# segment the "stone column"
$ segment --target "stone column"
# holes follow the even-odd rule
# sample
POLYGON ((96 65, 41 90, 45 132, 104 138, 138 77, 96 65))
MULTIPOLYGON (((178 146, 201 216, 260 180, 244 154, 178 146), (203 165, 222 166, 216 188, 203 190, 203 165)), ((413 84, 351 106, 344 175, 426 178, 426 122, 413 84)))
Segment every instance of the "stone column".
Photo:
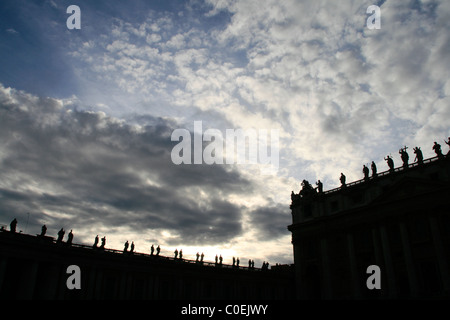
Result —
POLYGON ((326 238, 322 238, 320 241, 321 258, 322 274, 322 281, 323 279, 322 286, 323 298, 326 299, 331 299, 333 294, 332 291, 331 277, 328 251, 328 247, 326 238))
POLYGON ((0 258, 0 293, 2 292, 3 284, 5 276, 7 264, 7 259, 5 256, 4 258, 0 258))
POLYGON ((349 256, 350 271, 351 273, 352 289, 354 298, 361 298, 361 293, 359 283, 360 280, 358 276, 358 271, 356 263, 356 257, 355 253, 353 236, 351 233, 347 234, 347 244, 349 256))
POLYGON ((402 242, 403 251, 405 259, 406 267, 407 274, 410 288, 411 296, 413 298, 418 296, 419 291, 415 269, 414 262, 413 262, 411 250, 407 229, 404 222, 400 222, 400 230, 402 242))
MULTIPOLYGON (((380 244, 378 236, 379 236, 379 229, 376 227, 372 229, 372 238, 374 250, 375 259, 375 263, 379 266, 382 272, 382 274, 386 274, 382 271, 384 271, 384 265, 385 265, 383 260, 382 249, 380 248, 380 244)), ((386 282, 384 278, 384 276, 382 276, 381 281, 381 289, 382 287, 380 294, 381 297, 386 297, 387 295, 387 291, 385 290, 386 282)))
POLYGON ((20 280, 18 284, 19 288, 18 295, 18 299, 32 299, 34 293, 37 277, 38 266, 39 266, 37 261, 31 261, 29 265, 24 268, 24 275, 22 279, 20 280))
POLYGON ((432 238, 434 246, 441 278, 443 287, 444 293, 449 294, 450 292, 450 280, 448 264, 442 240, 440 233, 438 224, 437 220, 435 216, 429 216, 430 225, 432 238))
MULTIPOLYGON (((380 226, 380 233, 382 248, 385 264, 388 288, 388 293, 390 298, 396 298, 398 294, 397 295, 397 290, 395 280, 395 276, 394 272, 390 247, 387 231, 385 226, 380 226)), ((383 290, 383 286, 382 288, 381 290, 383 290)))

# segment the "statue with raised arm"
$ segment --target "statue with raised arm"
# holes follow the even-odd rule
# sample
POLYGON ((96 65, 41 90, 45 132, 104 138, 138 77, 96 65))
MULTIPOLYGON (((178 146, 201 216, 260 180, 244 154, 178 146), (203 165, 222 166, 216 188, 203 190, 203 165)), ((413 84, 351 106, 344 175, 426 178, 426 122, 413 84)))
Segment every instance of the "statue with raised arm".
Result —
POLYGON ((106 242, 106 236, 104 236, 101 240, 101 244, 100 248, 103 249, 104 249, 106 242))
POLYGON ((399 152, 399 153, 401 156, 401 158, 403 162, 403 168, 408 168, 409 155, 408 154, 406 151, 407 147, 405 145, 405 147, 400 149, 399 152))
POLYGON ((390 172, 394 171, 394 163, 392 158, 388 155, 386 159, 385 157, 384 160, 386 160, 389 168, 389 171, 392 171, 390 172))
MULTIPOLYGON (((450 148, 450 137, 448 137, 448 141, 445 141, 444 139, 444 141, 449 147, 450 148)), ((447 154, 448 157, 450 154, 450 150, 449 150, 447 154)))
POLYGON ((316 182, 317 188, 318 193, 323 193, 323 185, 321 181, 319 180, 316 182))

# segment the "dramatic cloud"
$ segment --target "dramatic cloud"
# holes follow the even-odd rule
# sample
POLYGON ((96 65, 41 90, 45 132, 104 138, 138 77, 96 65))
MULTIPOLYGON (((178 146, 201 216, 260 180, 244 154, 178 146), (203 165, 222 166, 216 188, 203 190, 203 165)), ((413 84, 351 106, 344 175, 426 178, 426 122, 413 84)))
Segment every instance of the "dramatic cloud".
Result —
POLYGON ((174 143, 169 139, 175 123, 166 120, 146 117, 147 126, 130 125, 99 112, 88 112, 66 107, 63 101, 52 99, 43 99, 0 86, 0 121, 2 182, 0 192, 2 200, 1 211, 11 216, 32 212, 30 225, 46 223, 55 228, 62 226, 89 230, 92 234, 99 225, 111 227, 124 227, 136 233, 148 234, 153 230, 170 230, 178 242, 187 245, 202 243, 215 244, 230 240, 242 232, 241 221, 242 217, 241 208, 226 199, 234 193, 244 194, 252 192, 252 183, 228 167, 199 165, 187 166, 171 164, 170 153, 174 143))
POLYGON ((81 30, 66 30, 68 1, 35 3, 26 1, 2 2, 4 13, 0 57, 2 61, 0 180, 3 216, 28 212, 39 212, 40 217, 30 213, 30 222, 37 225, 46 219, 56 224, 75 225, 86 230, 86 237, 98 232, 121 234, 116 243, 137 236, 175 246, 186 244, 202 246, 213 252, 219 247, 230 254, 255 255, 262 260, 276 258, 286 262, 292 258, 289 233, 285 228, 290 222, 289 202, 291 191, 299 192, 300 180, 323 181, 325 190, 338 186, 340 172, 345 172, 348 181, 361 179, 363 165, 375 160, 380 172, 387 168, 383 158, 390 153, 399 164, 398 150, 405 145, 422 147, 425 157, 434 156, 431 145, 450 136, 448 121, 450 114, 450 8, 449 1, 327 1, 223 0, 150 2, 146 1, 79 1, 82 17, 81 30), (173 165, 169 154, 175 143, 169 140, 173 129, 186 128, 192 132, 194 121, 203 121, 203 129, 262 129, 279 131, 280 168, 275 176, 261 176, 258 166, 214 165, 173 165), (367 29, 367 7, 378 4, 381 14, 381 29, 367 29), (261 245, 255 248, 255 238, 261 245))

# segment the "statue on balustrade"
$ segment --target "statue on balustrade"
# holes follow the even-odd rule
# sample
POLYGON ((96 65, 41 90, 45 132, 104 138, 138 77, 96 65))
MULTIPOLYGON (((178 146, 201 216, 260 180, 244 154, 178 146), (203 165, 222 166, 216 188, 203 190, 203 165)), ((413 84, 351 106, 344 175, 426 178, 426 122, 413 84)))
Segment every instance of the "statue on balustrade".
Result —
POLYGON ((71 229, 68 235, 68 238, 66 244, 70 246, 72 244, 73 238, 73 233, 71 229))
POLYGON ((323 185, 321 181, 319 179, 316 183, 317 187, 317 192, 319 193, 323 193, 323 185))
POLYGON ((423 155, 421 150, 420 147, 417 147, 413 148, 415 155, 416 155, 414 161, 417 161, 417 163, 422 164, 423 162, 423 155))
POLYGON ((406 151, 407 147, 405 145, 405 147, 400 149, 399 152, 400 155, 403 162, 403 167, 404 169, 408 168, 409 155, 408 154, 406 151))
POLYGON ((341 187, 345 187, 346 185, 346 177, 342 172, 340 177, 341 187))
POLYGON ((441 149, 441 145, 436 142, 434 142, 434 144, 432 148, 435 152, 437 156, 441 158, 442 157, 443 157, 442 151, 441 149))
POLYGON ((367 180, 369 179, 369 170, 367 166, 365 165, 363 165, 363 169, 362 171, 364 175, 364 179, 367 180))
POLYGON ((375 161, 372 161, 371 166, 372 173, 372 177, 376 177, 377 175, 377 168, 375 163, 373 162, 375 161))
POLYGON ((44 236, 45 236, 47 229, 46 225, 44 224, 41 229, 41 234, 39 235, 44 236))
POLYGON ((302 188, 299 193, 300 197, 302 197, 307 196, 312 194, 316 194, 316 191, 308 181, 304 179, 301 184, 302 188))
MULTIPOLYGON (((445 141, 444 139, 444 141, 449 147, 450 148, 450 137, 448 137, 448 141, 445 141)), ((450 150, 449 150, 447 154, 448 157, 450 154, 450 150)))
POLYGON ((106 236, 104 236, 101 240, 101 244, 100 249, 104 249, 105 248, 106 240, 106 236))
POLYGON ((386 159, 385 157, 384 160, 386 160, 389 168, 389 171, 392 172, 394 171, 394 162, 392 158, 388 155, 386 159))
POLYGON ((57 243, 61 243, 63 239, 65 232, 63 228, 62 227, 58 233, 57 243))

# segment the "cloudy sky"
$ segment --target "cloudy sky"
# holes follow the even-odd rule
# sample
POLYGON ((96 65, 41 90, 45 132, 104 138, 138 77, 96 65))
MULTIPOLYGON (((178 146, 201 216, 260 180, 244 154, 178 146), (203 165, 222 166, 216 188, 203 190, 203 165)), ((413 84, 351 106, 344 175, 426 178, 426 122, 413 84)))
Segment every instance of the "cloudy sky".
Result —
POLYGON ((205 252, 205 260, 213 261, 215 254, 223 254, 225 263, 230 263, 233 256, 240 257, 242 264, 252 258, 259 267, 264 260, 273 264, 293 262, 290 232, 285 228, 292 222, 289 208, 291 191, 299 192, 301 180, 323 181, 325 190, 338 186, 340 173, 345 172, 348 181, 361 179, 363 165, 375 161, 380 171, 387 169, 384 157, 390 153, 400 166, 399 148, 420 146, 426 158, 434 155, 431 148, 435 140, 447 151, 443 140, 450 136, 450 1, 293 1, 265 0, 117 1, 1 0, 0 10, 0 224, 7 225, 15 216, 19 221, 18 229, 31 234, 39 233, 43 223, 51 236, 61 228, 74 231, 76 243, 92 244, 96 235, 107 237, 107 247, 121 249, 125 241, 134 241, 138 252, 148 252, 151 244, 160 245, 164 255, 171 255, 175 248, 182 249, 185 257, 195 259, 196 251, 205 252), (203 130, 216 129, 225 134, 227 129, 276 130, 279 134, 279 167, 274 175, 262 174, 261 164, 174 164, 170 154, 178 142, 170 140, 173 130, 185 128, 193 132, 195 121, 202 121, 203 130), (81 29, 68 30, 66 8, 74 3, 81 9, 81 29), (381 29, 368 29, 366 23, 371 14, 365 11, 371 5, 379 5, 381 14, 381 29))

